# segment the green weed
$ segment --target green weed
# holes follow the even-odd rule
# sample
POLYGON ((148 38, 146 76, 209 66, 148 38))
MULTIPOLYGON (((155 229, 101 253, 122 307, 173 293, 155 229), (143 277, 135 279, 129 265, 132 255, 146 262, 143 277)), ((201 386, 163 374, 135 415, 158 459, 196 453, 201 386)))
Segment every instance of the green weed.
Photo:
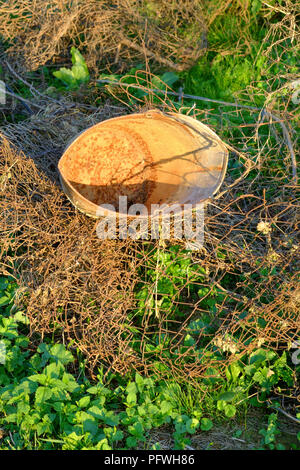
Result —
POLYGON ((90 77, 87 65, 82 55, 79 50, 72 46, 71 53, 72 61, 73 65, 71 69, 68 69, 64 67, 59 69, 58 71, 53 72, 53 75, 60 80, 71 90, 77 89, 79 86, 88 82, 90 77))

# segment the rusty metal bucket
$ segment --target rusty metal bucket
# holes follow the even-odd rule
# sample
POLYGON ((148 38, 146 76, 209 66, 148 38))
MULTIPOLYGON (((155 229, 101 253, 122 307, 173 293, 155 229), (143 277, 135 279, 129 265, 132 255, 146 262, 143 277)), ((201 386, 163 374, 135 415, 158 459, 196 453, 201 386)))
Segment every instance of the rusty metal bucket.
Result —
POLYGON ((149 212, 153 204, 181 205, 190 203, 194 207, 212 197, 222 184, 227 167, 228 151, 218 136, 208 127, 190 116, 172 113, 164 113, 155 110, 144 113, 127 115, 110 119, 95 125, 81 133, 66 149, 58 164, 62 187, 73 205, 90 217, 99 217, 99 205, 112 204, 118 213, 118 196, 127 196, 128 205, 143 204, 149 212))

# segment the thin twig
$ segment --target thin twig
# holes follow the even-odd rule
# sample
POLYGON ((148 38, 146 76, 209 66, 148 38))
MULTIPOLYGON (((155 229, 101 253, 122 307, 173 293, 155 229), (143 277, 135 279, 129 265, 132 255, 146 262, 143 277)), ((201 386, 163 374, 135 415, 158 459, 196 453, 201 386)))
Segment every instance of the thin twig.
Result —
POLYGON ((99 83, 103 83, 113 85, 123 86, 133 88, 139 89, 143 89, 144 91, 163 94, 175 96, 179 97, 183 99, 189 99, 201 101, 205 101, 212 102, 226 106, 230 106, 241 107, 247 109, 256 111, 260 111, 262 109, 255 107, 241 104, 237 103, 226 102, 221 100, 212 99, 195 95, 186 94, 182 93, 179 93, 169 90, 152 89, 139 85, 130 84, 120 81, 114 81, 107 79, 97 79, 96 82, 99 83))
POLYGON ((285 136, 286 142, 290 152, 292 165, 293 181, 294 184, 297 184, 297 166, 296 157, 294 151, 293 146, 290 135, 286 126, 282 120, 272 113, 268 112, 270 111, 265 111, 266 115, 268 115, 270 118, 279 123, 282 129, 283 135, 285 136))
POLYGON ((185 67, 181 65, 177 64, 170 60, 160 56, 160 55, 151 51, 144 46, 145 47, 142 47, 135 43, 125 38, 123 38, 121 42, 123 44, 129 48, 133 49, 147 57, 155 59, 156 61, 161 63, 167 67, 174 69, 178 71, 183 71, 185 67))
MULTIPOLYGON (((38 105, 32 101, 26 99, 20 96, 13 92, 11 92, 6 89, 5 93, 7 94, 5 95, 11 96, 23 102, 36 107, 42 110, 44 109, 44 108, 38 105)), ((32 111, 31 112, 32 114, 32 111)))
MULTIPOLYGON (((17 94, 16 96, 14 92, 6 83, 5 85, 5 93, 7 94, 8 92, 15 96, 18 100, 19 98, 19 97, 17 94)), ((28 105, 27 103, 22 100, 22 103, 24 107, 29 113, 30 114, 34 114, 32 110, 28 105)))
POLYGON ((19 80, 28 87, 33 94, 36 94, 42 97, 52 101, 60 105, 60 106, 64 106, 62 102, 53 98, 40 92, 40 91, 33 87, 33 85, 28 82, 13 69, 9 63, 5 60, 3 61, 11 73, 19 80))
POLYGON ((300 420, 288 413, 284 410, 278 407, 271 407, 271 408, 280 412, 287 417, 293 421, 298 424, 300 424, 300 420))
POLYGON ((185 445, 185 448, 188 450, 196 450, 194 448, 188 445, 185 445))
POLYGON ((16 448, 16 444, 15 444, 11 431, 9 431, 9 433, 10 439, 12 443, 14 446, 14 448, 16 448))
POLYGON ((234 437, 231 437, 231 439, 242 443, 246 443, 246 441, 245 440, 234 437))

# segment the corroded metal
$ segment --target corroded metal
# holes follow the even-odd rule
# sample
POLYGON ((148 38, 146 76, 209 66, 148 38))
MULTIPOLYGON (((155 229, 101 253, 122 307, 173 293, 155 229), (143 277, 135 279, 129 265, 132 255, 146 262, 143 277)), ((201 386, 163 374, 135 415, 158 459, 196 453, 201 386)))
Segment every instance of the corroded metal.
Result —
POLYGON ((204 124, 188 116, 170 113, 166 114, 153 110, 145 113, 128 115, 107 120, 91 127, 79 135, 67 148, 61 158, 58 166, 64 191, 75 206, 90 217, 97 217, 97 208, 103 204, 111 204, 118 209, 118 196, 127 196, 129 205, 137 203, 144 204, 149 211, 152 204, 190 204, 194 206, 210 198, 219 188, 223 181, 227 167, 228 151, 218 136, 204 124))

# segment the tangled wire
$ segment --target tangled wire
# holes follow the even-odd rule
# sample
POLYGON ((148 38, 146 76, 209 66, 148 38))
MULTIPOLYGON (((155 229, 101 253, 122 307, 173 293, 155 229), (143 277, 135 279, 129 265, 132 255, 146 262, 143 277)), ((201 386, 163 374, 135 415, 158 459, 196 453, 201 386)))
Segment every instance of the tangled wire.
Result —
POLYGON ((132 62, 141 60, 145 55, 155 63, 177 70, 182 70, 192 65, 203 52, 205 48, 205 34, 206 30, 201 3, 193 1, 170 2, 166 0, 146 2, 142 0, 118 0, 108 2, 104 0, 52 0, 45 3, 43 0, 27 1, 10 0, 0 6, 1 22, 0 32, 5 39, 13 43, 11 50, 17 54, 21 44, 27 66, 34 70, 51 59, 56 59, 73 44, 80 48, 85 54, 88 66, 94 71, 114 65, 121 70, 132 62))
MULTIPOLYGON (((94 221, 77 212, 70 204, 57 184, 55 158, 59 157, 66 137, 73 135, 74 130, 64 118, 64 110, 56 111, 50 120, 48 112, 28 121, 4 127, 1 143, 1 197, 0 201, 2 274, 12 274, 17 278, 30 322, 31 332, 43 336, 50 332, 84 353, 91 373, 102 361, 121 374, 133 367, 148 374, 157 372, 157 360, 169 368, 175 376, 193 381, 203 376, 215 365, 216 358, 200 360, 195 345, 181 350, 181 346, 192 322, 208 315, 205 299, 214 298, 214 308, 204 326, 198 331, 196 344, 205 344, 202 348, 205 352, 217 347, 223 354, 222 367, 262 345, 272 348, 287 348, 299 332, 299 288, 297 282, 297 204, 288 169, 275 178, 276 168, 263 178, 264 160, 254 163, 246 154, 232 153, 231 158, 239 163, 243 173, 238 179, 229 171, 222 193, 206 207, 205 228, 205 243, 202 251, 186 253, 184 244, 179 243, 176 259, 188 259, 189 273, 171 275, 162 257, 153 263, 153 252, 172 253, 172 243, 161 240, 144 243, 131 240, 101 240, 97 238, 94 221), (157 279, 164 279, 174 285, 176 291, 171 297, 173 307, 159 308, 159 315, 155 314, 158 302, 162 305, 162 297, 170 298, 170 294, 159 290, 157 279), (154 360, 148 347, 154 336, 160 339, 159 359, 154 360), (139 317, 141 306, 137 293, 146 287, 148 302, 144 302, 142 321, 139 317), (276 190, 276 196, 270 202, 265 197, 269 177, 276 190), (191 280, 195 288, 202 292, 197 299, 188 293, 191 280), (164 354, 164 350, 175 351, 176 360, 164 354), (27 157, 11 141, 26 148, 27 157), (156 277, 147 277, 147 269, 155 271, 156 277), (183 316, 174 315, 174 311, 184 312, 183 316), (44 148, 49 149, 45 159, 44 148), (138 339, 138 349, 133 346, 138 339), (199 277, 199 265, 203 268, 199 277)), ((83 120, 79 112, 77 117, 83 126, 108 117, 109 107, 83 120)), ((68 117, 76 129, 76 112, 68 117)), ((232 113, 242 115, 243 110, 236 110, 232 113)), ((271 152, 275 156, 276 145, 271 152)))

